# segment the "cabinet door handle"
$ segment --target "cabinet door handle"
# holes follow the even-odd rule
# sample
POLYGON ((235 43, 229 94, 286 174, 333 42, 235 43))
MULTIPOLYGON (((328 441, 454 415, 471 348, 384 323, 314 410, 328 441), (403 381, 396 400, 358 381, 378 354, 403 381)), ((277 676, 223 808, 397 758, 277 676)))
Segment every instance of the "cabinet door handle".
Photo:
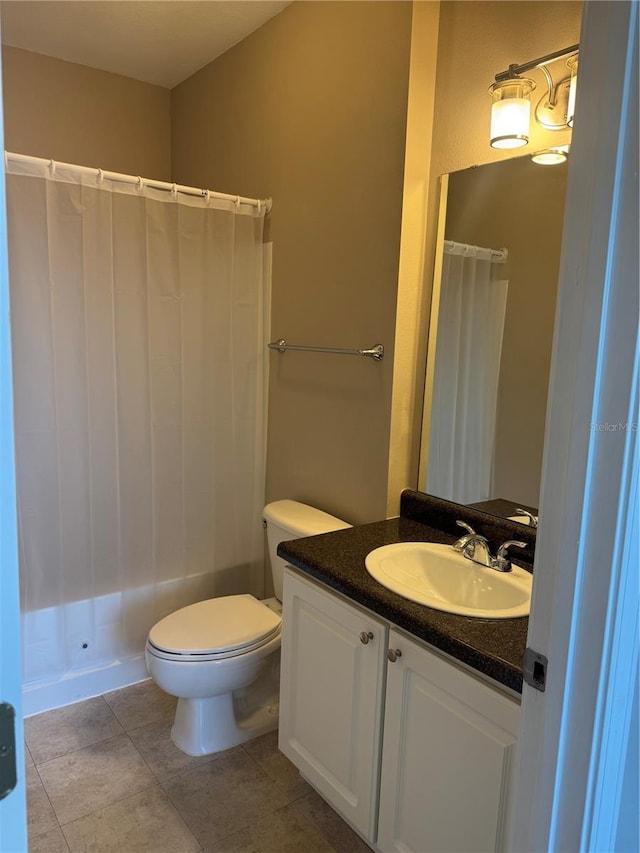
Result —
POLYGON ((361 643, 365 645, 369 643, 369 641, 373 639, 374 635, 371 631, 366 632, 362 631, 359 636, 361 643))
POLYGON ((400 657, 403 655, 400 649, 388 649, 387 654, 388 660, 393 663, 400 657))

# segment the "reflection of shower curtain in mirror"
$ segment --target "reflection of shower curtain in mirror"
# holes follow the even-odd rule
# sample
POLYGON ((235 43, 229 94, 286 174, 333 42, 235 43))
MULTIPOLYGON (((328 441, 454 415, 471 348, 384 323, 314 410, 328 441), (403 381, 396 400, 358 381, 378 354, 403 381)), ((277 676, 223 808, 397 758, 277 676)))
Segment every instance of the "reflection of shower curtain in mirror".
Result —
POLYGON ((502 276, 504 266, 492 259, 492 250, 454 244, 444 250, 430 428, 427 479, 427 493, 465 504, 489 499, 495 435, 497 393, 508 284, 502 276))
POLYGON ((15 394, 16 446, 26 682, 142 655, 147 632, 159 617, 195 600, 227 593, 262 593, 265 414, 265 301, 262 240, 264 213, 249 205, 187 196, 95 178, 57 165, 55 174, 9 174, 7 187, 15 394))

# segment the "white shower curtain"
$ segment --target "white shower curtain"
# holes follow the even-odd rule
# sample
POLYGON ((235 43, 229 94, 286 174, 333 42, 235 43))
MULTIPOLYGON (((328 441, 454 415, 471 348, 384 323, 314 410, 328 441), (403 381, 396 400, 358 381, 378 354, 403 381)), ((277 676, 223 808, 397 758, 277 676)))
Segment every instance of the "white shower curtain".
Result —
POLYGON ((148 628, 161 616, 199 598, 239 592, 262 594, 266 371, 265 330, 268 307, 263 262, 264 208, 187 196, 94 177, 69 169, 10 163, 7 184, 22 602, 25 617, 24 680, 59 676, 77 668, 98 667, 142 653, 148 628))
POLYGON ((491 496, 491 475, 493 458, 499 373, 508 285, 502 274, 503 264, 497 261, 493 250, 453 243, 444 248, 431 415, 426 489, 428 493, 464 504, 486 500, 491 496))

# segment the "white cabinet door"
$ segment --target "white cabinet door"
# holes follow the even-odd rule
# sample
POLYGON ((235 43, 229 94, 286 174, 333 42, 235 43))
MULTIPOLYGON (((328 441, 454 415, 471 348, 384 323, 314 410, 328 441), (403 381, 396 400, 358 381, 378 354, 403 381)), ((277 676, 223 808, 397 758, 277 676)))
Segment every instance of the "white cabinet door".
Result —
POLYGON ((518 703, 391 629, 389 636, 390 649, 399 649, 402 655, 388 664, 378 839, 378 849, 385 852, 444 853, 448 851, 495 851, 503 848, 508 815, 510 782, 514 767, 520 708, 518 703))
POLYGON ((378 771, 380 754, 382 697, 387 628, 376 620, 287 570, 284 583, 279 747, 317 790, 365 837, 372 840, 376 821, 378 771))

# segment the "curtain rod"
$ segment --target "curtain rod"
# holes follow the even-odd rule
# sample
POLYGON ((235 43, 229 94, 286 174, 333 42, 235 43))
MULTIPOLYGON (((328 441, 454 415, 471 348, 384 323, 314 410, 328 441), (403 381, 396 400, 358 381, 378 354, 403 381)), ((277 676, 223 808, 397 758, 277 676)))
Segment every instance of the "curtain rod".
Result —
POLYGON ((192 187, 104 170, 97 168, 81 166, 42 158, 5 151, 5 167, 11 162, 48 166, 53 175, 58 167, 97 177, 101 180, 106 179, 111 181, 138 185, 141 190, 144 186, 171 192, 200 197, 205 199, 214 198, 233 202, 237 205, 245 204, 257 207, 259 212, 264 207, 265 213, 269 213, 272 208, 272 198, 256 199, 192 187))
POLYGON ((471 254, 475 251, 479 250, 491 253, 490 261, 503 262, 507 260, 508 256, 508 249, 504 248, 499 250, 479 247, 474 245, 459 243, 454 241, 444 240, 444 250, 450 253, 454 253, 462 255, 471 254))

